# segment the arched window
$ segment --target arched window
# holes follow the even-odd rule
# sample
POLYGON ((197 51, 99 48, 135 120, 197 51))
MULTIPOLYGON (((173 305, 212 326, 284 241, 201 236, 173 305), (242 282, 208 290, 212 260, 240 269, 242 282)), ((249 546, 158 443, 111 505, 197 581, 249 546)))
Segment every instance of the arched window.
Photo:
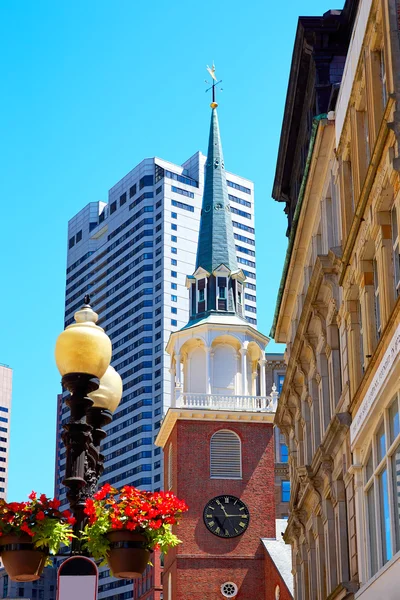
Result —
POLYGON ((241 479, 242 475, 241 440, 235 432, 228 430, 219 430, 212 436, 210 444, 210 478, 241 479))
POLYGON ((173 455, 172 442, 169 446, 168 453, 168 467, 167 480, 167 484, 168 490, 171 490, 173 486, 173 455))

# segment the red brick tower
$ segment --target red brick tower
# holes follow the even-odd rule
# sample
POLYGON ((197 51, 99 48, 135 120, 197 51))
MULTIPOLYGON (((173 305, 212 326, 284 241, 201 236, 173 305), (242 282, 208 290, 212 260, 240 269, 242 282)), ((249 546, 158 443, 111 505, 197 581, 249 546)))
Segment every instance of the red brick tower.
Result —
POLYGON ((165 556, 164 579, 164 600, 208 600, 233 596, 224 596, 220 587, 229 582, 238 587, 237 598, 259 600, 276 596, 266 594, 265 569, 266 554, 261 538, 275 538, 274 467, 272 413, 261 413, 216 411, 196 409, 188 411, 172 408, 165 419, 159 439, 165 450, 165 489, 169 488, 180 497, 184 498, 190 507, 177 532, 183 543, 165 556), (215 502, 209 502, 218 497, 226 510, 217 511, 224 516, 216 520, 206 516, 216 512, 219 505, 215 502), (223 470, 228 475, 236 467, 241 470, 241 477, 233 478, 223 477, 223 470), (220 476, 211 477, 211 469, 220 471, 220 476), (225 535, 224 524, 229 524, 228 535, 225 535))
POLYGON ((265 347, 269 340, 244 319, 243 303, 246 280, 244 272, 238 268, 215 100, 213 99, 205 184, 195 273, 186 279, 190 294, 190 321, 182 330, 173 333, 167 345, 167 351, 171 357, 172 400, 155 443, 164 448, 165 490, 171 490, 188 503, 189 509, 176 531, 183 543, 166 555, 163 578, 163 600, 212 600, 230 598, 245 600, 285 600, 291 596, 274 561, 266 549, 265 542, 275 540, 274 461, 273 423, 277 393, 267 398, 265 387, 265 347))

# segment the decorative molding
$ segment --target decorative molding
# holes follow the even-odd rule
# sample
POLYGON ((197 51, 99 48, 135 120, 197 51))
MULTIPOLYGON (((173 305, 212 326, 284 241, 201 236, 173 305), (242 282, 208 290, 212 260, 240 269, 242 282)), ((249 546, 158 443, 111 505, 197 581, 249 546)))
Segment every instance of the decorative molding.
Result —
POLYGON ((400 348, 400 322, 396 330, 389 343, 386 351, 378 367, 361 404, 356 414, 350 427, 350 440, 353 445, 377 398, 382 388, 393 365, 399 356, 400 348))

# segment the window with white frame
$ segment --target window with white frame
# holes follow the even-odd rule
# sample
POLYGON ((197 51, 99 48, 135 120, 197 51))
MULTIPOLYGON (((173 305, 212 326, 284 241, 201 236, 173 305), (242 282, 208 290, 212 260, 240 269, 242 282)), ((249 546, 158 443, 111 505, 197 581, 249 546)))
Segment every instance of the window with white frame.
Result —
POLYGON ((210 444, 210 478, 235 479, 242 479, 242 470, 241 441, 238 435, 234 432, 230 430, 219 430, 212 436, 210 444))
POLYGON ((400 550, 400 442, 399 393, 397 393, 389 406, 384 412, 383 418, 373 436, 364 465, 364 488, 365 521, 368 555, 368 576, 371 577, 400 550))
POLYGON ((400 293, 400 253, 399 236, 399 232, 397 216, 397 211, 394 205, 391 212, 392 234, 393 260, 394 266, 395 290, 397 297, 400 293))

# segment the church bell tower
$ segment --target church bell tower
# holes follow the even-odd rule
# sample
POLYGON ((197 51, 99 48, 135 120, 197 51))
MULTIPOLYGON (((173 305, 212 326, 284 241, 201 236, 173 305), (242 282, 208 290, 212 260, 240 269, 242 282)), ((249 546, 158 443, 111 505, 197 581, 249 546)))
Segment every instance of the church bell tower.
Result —
POLYGON ((164 600, 212 600, 227 598, 267 600, 276 598, 276 590, 280 585, 283 591, 279 596, 282 600, 290 598, 277 570, 273 581, 267 581, 266 573, 276 572, 266 567, 266 553, 261 538, 275 538, 273 422, 278 393, 267 396, 265 386, 265 348, 269 340, 246 321, 244 313, 245 274, 238 267, 217 112, 214 85, 206 171, 195 273, 187 277, 190 307, 190 320, 184 328, 171 334, 166 348, 171 357, 172 401, 155 442, 164 449, 164 488, 185 499, 190 509, 176 531, 182 543, 166 555, 163 578, 164 600))

